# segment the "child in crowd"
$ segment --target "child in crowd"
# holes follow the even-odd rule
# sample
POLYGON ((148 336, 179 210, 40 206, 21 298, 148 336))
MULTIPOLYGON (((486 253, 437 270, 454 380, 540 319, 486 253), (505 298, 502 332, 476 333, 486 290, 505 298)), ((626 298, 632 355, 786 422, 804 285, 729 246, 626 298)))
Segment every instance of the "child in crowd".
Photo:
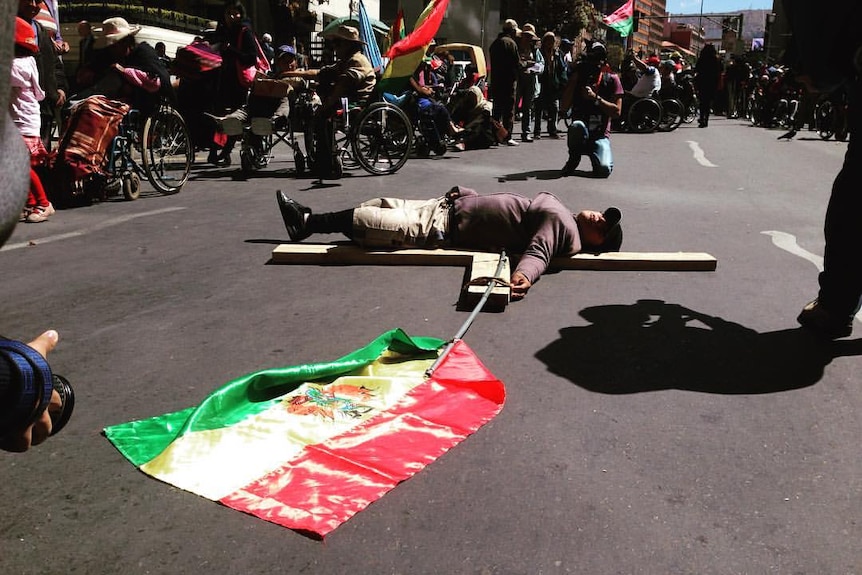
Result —
POLYGON ((43 163, 48 156, 40 136, 41 117, 39 103, 46 95, 40 87, 38 71, 34 55, 39 50, 32 25, 20 18, 16 18, 15 53, 11 68, 11 93, 9 111, 30 152, 31 160, 31 184, 26 205, 20 221, 34 223, 46 221, 55 211, 48 199, 41 182, 33 167, 43 163))

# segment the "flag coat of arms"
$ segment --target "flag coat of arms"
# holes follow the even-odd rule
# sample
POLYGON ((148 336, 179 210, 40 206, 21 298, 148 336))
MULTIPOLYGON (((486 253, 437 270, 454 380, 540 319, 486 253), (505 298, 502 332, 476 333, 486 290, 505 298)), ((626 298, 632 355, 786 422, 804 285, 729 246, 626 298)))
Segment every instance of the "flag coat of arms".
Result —
POLYGON ((391 330, 360 349, 334 361, 266 370, 240 377, 215 390, 197 407, 105 428, 105 434, 115 447, 143 472, 172 485, 280 525, 322 537, 400 483, 412 476, 486 423, 503 408, 505 387, 479 360, 465 343, 460 340, 428 378, 425 374, 444 342, 438 339, 410 337, 401 330, 391 330))

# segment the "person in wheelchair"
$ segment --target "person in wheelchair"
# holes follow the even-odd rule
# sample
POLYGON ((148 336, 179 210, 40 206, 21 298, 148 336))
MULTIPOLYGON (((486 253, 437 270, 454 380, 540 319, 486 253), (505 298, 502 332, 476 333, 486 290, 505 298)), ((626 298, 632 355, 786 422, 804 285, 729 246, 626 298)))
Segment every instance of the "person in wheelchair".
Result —
POLYGON ((332 30, 319 33, 323 38, 328 41, 336 57, 335 62, 315 70, 296 71, 291 74, 299 77, 315 79, 317 85, 316 90, 322 104, 316 109, 314 119, 315 157, 311 158, 314 172, 321 176, 339 172, 335 167, 334 127, 331 121, 342 108, 342 100, 346 99, 351 105, 361 105, 368 101, 374 90, 376 83, 376 72, 368 59, 362 52, 363 42, 360 38, 358 28, 346 25, 340 25, 332 30), (328 144, 320 146, 324 142, 328 144))
POLYGON ((630 51, 622 67, 628 70, 628 76, 634 79, 634 84, 626 88, 623 98, 622 118, 626 118, 631 104, 640 99, 650 97, 657 94, 661 90, 662 84, 662 77, 659 70, 660 58, 655 55, 650 56, 645 62, 630 51))
POLYGON ((288 127, 291 107, 296 97, 296 91, 305 81, 301 75, 293 74, 297 71, 296 49, 290 45, 283 45, 277 48, 274 63, 274 69, 270 71, 266 78, 257 78, 245 105, 223 117, 216 118, 222 131, 229 136, 242 135, 245 127, 253 125, 255 119, 264 119, 267 123, 267 131, 271 130, 282 131, 288 127))
POLYGON ((145 42, 135 42, 135 35, 141 30, 140 26, 131 26, 123 17, 112 17, 103 21, 101 29, 95 34, 93 58, 80 75, 85 87, 69 99, 70 102, 82 100, 93 95, 101 95, 128 103, 134 108, 139 109, 145 117, 157 109, 162 98, 174 102, 174 94, 168 70, 158 56, 154 48, 145 42))
POLYGON ((443 155, 446 151, 447 146, 443 136, 458 137, 464 131, 455 125, 446 106, 437 99, 445 88, 436 72, 442 65, 438 57, 432 56, 424 58, 409 81, 413 92, 413 97, 419 118, 419 127, 430 149, 438 155, 443 155))

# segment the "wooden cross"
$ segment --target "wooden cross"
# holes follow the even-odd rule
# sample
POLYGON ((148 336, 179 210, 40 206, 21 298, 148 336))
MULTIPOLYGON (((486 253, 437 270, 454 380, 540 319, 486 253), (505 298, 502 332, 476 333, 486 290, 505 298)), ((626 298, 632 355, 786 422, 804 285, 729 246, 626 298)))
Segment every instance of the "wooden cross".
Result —
MULTIPOLYGON (((304 243, 292 243, 278 245, 272 252, 272 262, 279 264, 310 265, 410 265, 469 266, 469 280, 492 277, 497 269, 500 254, 452 249, 414 249, 368 250, 351 243, 318 244, 304 243)), ((548 269, 581 270, 648 271, 715 271, 718 262, 711 254, 696 252, 608 252, 599 254, 581 254, 553 259, 548 269)), ((503 311, 511 298, 511 287, 504 285, 494 286, 486 306, 489 310, 503 311)), ((486 290, 487 281, 475 286, 468 282, 462 294, 465 305, 475 304, 486 290)), ((501 279, 508 280, 510 275, 508 261, 500 273, 501 279)))

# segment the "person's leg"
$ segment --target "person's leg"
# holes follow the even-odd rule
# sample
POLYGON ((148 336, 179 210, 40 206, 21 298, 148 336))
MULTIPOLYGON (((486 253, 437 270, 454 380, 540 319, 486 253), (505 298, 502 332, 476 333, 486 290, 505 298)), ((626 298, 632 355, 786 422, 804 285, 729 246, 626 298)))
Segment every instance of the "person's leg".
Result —
POLYGON ((701 97, 700 101, 699 120, 698 127, 707 127, 711 108, 711 95, 704 93, 701 97))
POLYGON ((524 90, 519 90, 521 93, 522 108, 521 113, 521 137, 522 141, 532 141, 533 112, 534 102, 532 85, 531 87, 528 83, 524 90))
POLYGON ((541 136, 542 119, 545 112, 545 105, 544 91, 542 91, 537 98, 535 98, 533 107, 534 117, 532 132, 534 139, 539 139, 541 136))
POLYGON ((31 167, 30 174, 31 181, 30 186, 30 192, 28 196, 28 206, 32 200, 33 204, 30 208, 26 216, 26 221, 30 223, 39 223, 47 220, 55 211, 48 198, 38 174, 31 167))
POLYGON ((568 159, 562 170, 562 175, 565 176, 573 175, 579 164, 581 156, 585 153, 587 144, 589 140, 589 135, 588 130, 583 121, 574 121, 569 127, 567 137, 568 159))
POLYGON ((515 92, 515 87, 514 84, 502 97, 501 107, 502 116, 501 121, 507 132, 507 142, 513 142, 514 120, 515 111, 514 111, 516 99, 515 92))
POLYGON ((436 247, 443 244, 448 233, 449 217, 449 204, 445 197, 426 200, 405 200, 394 198, 380 198, 363 203, 353 211, 353 231, 351 239, 365 247, 436 247))
POLYGON ((552 138, 559 138, 557 125, 559 114, 559 102, 557 98, 550 96, 546 100, 544 110, 547 114, 547 123, 549 136, 552 138))
MULTIPOLYGON (((862 195, 859 184, 862 173, 862 151, 856 138, 862 129, 862 119, 851 113, 852 126, 850 139, 842 168, 834 180, 825 218, 824 231, 825 237, 824 268, 819 277, 820 290, 817 299, 807 304, 797 319, 801 325, 830 338, 843 337, 851 333, 854 314, 858 311, 862 294, 862 267, 859 262, 859 254, 862 247, 862 195)), ((858 111, 858 99, 851 103, 851 111, 858 111)))
POLYGON ((593 176, 599 178, 607 178, 611 174, 613 167, 613 158, 609 138, 600 138, 590 143, 590 148, 589 155, 592 166, 593 176))

